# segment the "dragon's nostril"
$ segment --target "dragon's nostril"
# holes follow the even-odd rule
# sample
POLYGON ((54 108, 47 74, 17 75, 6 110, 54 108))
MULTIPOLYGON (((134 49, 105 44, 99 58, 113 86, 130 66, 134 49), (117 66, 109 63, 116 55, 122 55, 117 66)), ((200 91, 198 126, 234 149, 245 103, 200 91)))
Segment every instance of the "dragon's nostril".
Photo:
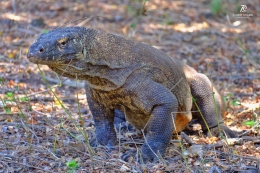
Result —
POLYGON ((42 48, 38 51, 42 53, 43 51, 44 53, 44 49, 42 48))

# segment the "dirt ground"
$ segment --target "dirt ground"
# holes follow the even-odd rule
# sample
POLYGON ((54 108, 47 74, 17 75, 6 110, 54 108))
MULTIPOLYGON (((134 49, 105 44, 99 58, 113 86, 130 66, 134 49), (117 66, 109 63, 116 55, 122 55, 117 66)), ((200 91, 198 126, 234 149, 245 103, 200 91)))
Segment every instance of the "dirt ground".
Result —
POLYGON ((255 173, 260 172, 260 139, 259 135, 260 97, 260 16, 260 2, 256 0, 249 1, 235 0, 198 0, 194 1, 152 0, 147 1, 137 0, 41 0, 37 1, 29 0, 0 0, 0 7, 0 141, 0 172, 93 172, 97 173, 106 172, 211 172, 238 172, 255 173), (135 148, 135 144, 140 147, 144 140, 141 133, 137 130, 118 133, 119 143, 115 150, 109 151, 102 146, 92 149, 88 145, 87 138, 93 138, 95 128, 91 113, 87 105, 82 81, 77 81, 58 76, 46 66, 39 66, 44 74, 44 79, 40 73, 38 67, 27 60, 26 55, 29 47, 41 33, 46 33, 56 27, 77 25, 104 31, 149 44, 164 51, 170 56, 181 59, 198 71, 207 75, 220 91, 226 101, 227 110, 224 116, 225 123, 232 129, 238 131, 244 131, 244 135, 233 144, 226 144, 227 140, 206 136, 200 132, 188 133, 189 137, 196 145, 184 141, 180 142, 173 139, 164 156, 157 163, 138 164, 133 157, 126 162, 120 159, 120 155, 125 151, 135 148), (55 98, 45 81, 49 83, 53 91, 61 101, 55 98), (67 108, 71 113, 67 113, 63 107, 67 108))

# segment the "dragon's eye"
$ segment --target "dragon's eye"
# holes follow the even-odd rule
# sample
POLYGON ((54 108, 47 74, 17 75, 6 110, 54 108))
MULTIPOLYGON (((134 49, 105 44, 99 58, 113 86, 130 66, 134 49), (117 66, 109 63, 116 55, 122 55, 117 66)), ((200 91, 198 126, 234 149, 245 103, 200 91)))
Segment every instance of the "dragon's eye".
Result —
POLYGON ((59 40, 58 39, 58 43, 59 43, 63 46, 65 46, 67 44, 68 38, 63 38, 59 40))

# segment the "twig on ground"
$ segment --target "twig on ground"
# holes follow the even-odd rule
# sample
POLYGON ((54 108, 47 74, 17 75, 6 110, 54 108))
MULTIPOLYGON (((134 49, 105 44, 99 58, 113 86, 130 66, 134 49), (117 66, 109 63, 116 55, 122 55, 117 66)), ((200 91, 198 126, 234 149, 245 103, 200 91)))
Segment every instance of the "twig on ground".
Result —
POLYGON ((209 171, 208 173, 215 173, 215 170, 217 173, 221 173, 220 169, 215 165, 213 165, 209 171))
MULTIPOLYGON (((17 164, 31 168, 33 168, 37 170, 42 170, 42 171, 51 173, 54 171, 51 171, 38 167, 26 164, 15 161, 9 160, 6 162, 10 162, 16 164, 17 164)), ((5 158, 2 159, 5 160, 5 158)))
MULTIPOLYGON (((39 139, 35 133, 35 132, 31 130, 31 129, 26 127, 23 121, 21 119, 21 124, 23 125, 24 129, 29 130, 33 135, 34 137, 35 135, 38 145, 39 143, 39 139)), ((32 128, 34 128, 34 125, 32 125, 32 128)))
MULTIPOLYGON (((17 122, 0 122, 0 125, 17 126, 19 126, 24 125, 24 124, 17 122)), ((38 125, 34 125, 28 124, 28 127, 33 128, 46 128, 49 126, 38 125)))
POLYGON ((184 140, 190 145, 197 144, 195 142, 190 139, 188 135, 187 135, 183 132, 181 132, 181 139, 184 140))

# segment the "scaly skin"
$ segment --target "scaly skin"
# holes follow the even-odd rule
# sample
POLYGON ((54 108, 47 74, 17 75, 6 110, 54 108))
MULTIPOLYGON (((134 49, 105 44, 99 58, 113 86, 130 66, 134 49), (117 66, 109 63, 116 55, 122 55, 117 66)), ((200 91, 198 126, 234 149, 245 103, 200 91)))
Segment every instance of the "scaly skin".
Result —
MULTIPOLYGON (((54 71, 63 76, 85 80, 86 84, 87 100, 95 121, 97 141, 102 145, 113 146, 116 142, 116 133, 114 129, 114 114, 115 110, 121 110, 126 115, 126 119, 137 128, 146 130, 146 138, 147 142, 141 147, 141 154, 144 161, 157 159, 154 153, 160 152, 161 156, 164 153, 174 131, 178 132, 184 129, 188 122, 192 119, 191 110, 198 110, 192 103, 192 99, 191 94, 195 97, 208 126, 216 131, 218 123, 228 136, 234 137, 235 135, 223 122, 221 115, 224 109, 221 97, 209 80, 205 75, 198 73, 193 69, 182 62, 169 56, 163 52, 151 46, 97 30, 80 27, 67 27, 53 30, 46 34, 42 34, 30 48, 27 56, 29 60, 34 63, 47 65, 54 71), (215 105, 212 95, 213 91, 215 92, 216 106, 215 105), (219 114, 215 113, 217 107, 219 114), (155 152, 153 153, 150 148, 155 152)), ((201 121, 203 130, 206 130, 206 126, 201 117, 196 114, 194 116, 201 121)))

